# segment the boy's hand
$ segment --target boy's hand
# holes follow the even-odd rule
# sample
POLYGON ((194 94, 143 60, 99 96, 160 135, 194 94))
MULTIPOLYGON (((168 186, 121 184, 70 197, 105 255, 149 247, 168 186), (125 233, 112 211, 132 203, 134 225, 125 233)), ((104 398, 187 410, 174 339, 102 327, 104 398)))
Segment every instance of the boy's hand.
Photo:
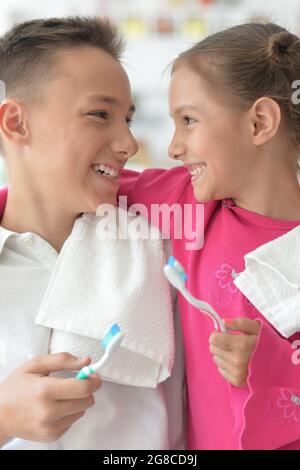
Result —
POLYGON ((41 442, 52 442, 59 438, 80 418, 84 415, 86 409, 94 404, 93 393, 102 385, 98 374, 90 375, 88 380, 78 380, 74 378, 60 378, 48 376, 50 373, 63 370, 77 370, 90 363, 89 357, 79 359, 67 353, 60 353, 50 355, 38 356, 27 362, 8 376, 4 382, 0 384, 0 434, 3 445, 6 440, 12 437, 41 442))
POLYGON ((210 350, 213 355, 213 358, 222 376, 233 385, 240 387, 247 387, 248 367, 249 361, 256 344, 260 327, 259 322, 243 318, 237 318, 232 320, 223 320, 227 329, 240 331, 245 334, 235 334, 214 332, 210 337, 210 350))

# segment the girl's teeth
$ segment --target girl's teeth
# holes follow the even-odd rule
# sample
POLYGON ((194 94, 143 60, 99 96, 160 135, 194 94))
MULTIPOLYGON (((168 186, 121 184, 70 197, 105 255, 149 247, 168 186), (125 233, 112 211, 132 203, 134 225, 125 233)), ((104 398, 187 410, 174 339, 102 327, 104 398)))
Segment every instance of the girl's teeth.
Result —
POLYGON ((190 171, 191 176, 193 177, 197 176, 201 174, 205 171, 206 167, 206 164, 203 162, 196 167, 195 167, 191 170, 190 171))

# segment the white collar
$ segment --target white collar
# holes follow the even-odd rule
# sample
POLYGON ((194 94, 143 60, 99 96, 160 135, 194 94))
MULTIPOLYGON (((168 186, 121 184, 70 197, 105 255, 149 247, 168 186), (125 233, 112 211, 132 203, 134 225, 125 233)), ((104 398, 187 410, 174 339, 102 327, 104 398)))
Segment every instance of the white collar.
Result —
POLYGON ((4 246, 8 238, 12 236, 13 235, 18 235, 18 234, 14 232, 7 229, 0 225, 0 256, 1 254, 4 246))

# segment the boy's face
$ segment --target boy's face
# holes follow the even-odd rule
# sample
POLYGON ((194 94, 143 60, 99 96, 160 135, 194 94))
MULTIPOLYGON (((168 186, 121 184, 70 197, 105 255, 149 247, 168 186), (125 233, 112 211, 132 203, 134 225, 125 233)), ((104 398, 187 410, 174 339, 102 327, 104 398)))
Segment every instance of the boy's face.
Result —
POLYGON ((28 126, 30 137, 28 150, 24 163, 26 172, 37 193, 76 214, 83 212, 95 212, 100 203, 110 203, 115 205, 118 186, 118 176, 128 159, 137 152, 138 147, 128 127, 134 111, 128 78, 124 70, 119 63, 103 51, 92 47, 82 47, 64 52, 59 60, 57 76, 45 86, 43 102, 29 107, 28 115, 28 126))

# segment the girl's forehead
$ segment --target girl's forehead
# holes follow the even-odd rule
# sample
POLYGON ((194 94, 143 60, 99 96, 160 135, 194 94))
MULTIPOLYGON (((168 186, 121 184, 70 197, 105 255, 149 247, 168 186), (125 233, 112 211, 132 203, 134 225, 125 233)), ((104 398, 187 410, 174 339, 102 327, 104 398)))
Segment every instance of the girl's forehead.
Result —
POLYGON ((209 98, 210 92, 205 86, 199 74, 187 68, 188 67, 176 69, 172 76, 170 84, 169 93, 169 98, 170 102, 177 103, 178 107, 184 105, 187 103, 196 106, 206 102, 209 98))

